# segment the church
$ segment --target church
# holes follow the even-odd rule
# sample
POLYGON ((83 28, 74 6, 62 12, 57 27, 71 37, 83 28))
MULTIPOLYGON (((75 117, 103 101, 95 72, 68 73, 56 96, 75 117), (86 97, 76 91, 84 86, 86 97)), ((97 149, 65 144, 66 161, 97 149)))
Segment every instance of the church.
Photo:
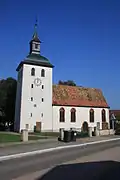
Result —
POLYGON ((41 42, 38 36, 37 31, 37 24, 35 24, 35 28, 33 36, 30 42, 30 51, 27 57, 22 61, 20 63, 16 69, 18 73, 17 86, 16 102, 15 113, 15 131, 19 132, 23 129, 28 129, 29 132, 34 132, 35 130, 40 131, 48 132, 49 131, 58 132, 62 128, 67 129, 74 128, 77 130, 87 130, 89 126, 93 128, 98 126, 100 130, 105 130, 109 129, 109 107, 101 90, 96 88, 89 88, 73 86, 61 85, 54 85, 52 81, 53 71, 54 66, 50 62, 46 57, 42 56, 40 50, 41 42))

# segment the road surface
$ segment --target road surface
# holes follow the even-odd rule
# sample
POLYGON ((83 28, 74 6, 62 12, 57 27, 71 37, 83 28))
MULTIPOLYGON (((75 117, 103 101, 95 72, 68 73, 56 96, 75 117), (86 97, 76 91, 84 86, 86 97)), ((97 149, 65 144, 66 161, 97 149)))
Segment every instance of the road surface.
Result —
POLYGON ((120 163, 111 161, 111 160, 118 161, 120 160, 120 140, 117 141, 115 141, 103 143, 99 144, 89 145, 85 147, 78 147, 69 149, 65 149, 51 152, 32 156, 5 161, 0 162, 0 180, 28 180, 26 179, 31 180, 35 179, 39 180, 58 179, 56 180, 63 179, 76 179, 84 178, 84 180, 88 179, 89 176, 89 180, 94 179, 102 179, 98 177, 102 176, 103 179, 106 179, 107 175, 109 175, 109 180, 114 175, 110 173, 114 173, 115 180, 117 180, 116 174, 120 176, 118 173, 118 169, 120 172, 120 163), (40 176, 46 173, 46 175, 42 177, 40 176), (99 162, 102 161, 105 160, 104 162, 99 162), (86 161, 90 161, 91 162, 86 162, 86 161), (47 171, 50 170, 50 172, 47 171))

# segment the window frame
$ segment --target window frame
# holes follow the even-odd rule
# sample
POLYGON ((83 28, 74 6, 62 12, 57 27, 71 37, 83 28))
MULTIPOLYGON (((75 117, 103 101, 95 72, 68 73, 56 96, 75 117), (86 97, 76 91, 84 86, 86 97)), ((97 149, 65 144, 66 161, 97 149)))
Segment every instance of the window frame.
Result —
POLYGON ((92 109, 90 109, 89 113, 90 123, 94 123, 94 110, 92 109))
POLYGON ((72 108, 70 112, 71 112, 71 123, 75 123, 76 121, 76 109, 74 108, 72 108))
POLYGON ((102 109, 101 113, 102 115, 102 123, 106 122, 106 113, 105 109, 102 109))
POLYGON ((31 76, 35 76, 35 68, 32 68, 31 71, 31 76))
POLYGON ((38 44, 35 44, 35 49, 38 49, 38 44))
POLYGON ((45 70, 43 68, 41 71, 41 77, 45 77, 45 70))
POLYGON ((60 123, 64 123, 65 121, 65 110, 62 106, 59 110, 59 121, 60 123))

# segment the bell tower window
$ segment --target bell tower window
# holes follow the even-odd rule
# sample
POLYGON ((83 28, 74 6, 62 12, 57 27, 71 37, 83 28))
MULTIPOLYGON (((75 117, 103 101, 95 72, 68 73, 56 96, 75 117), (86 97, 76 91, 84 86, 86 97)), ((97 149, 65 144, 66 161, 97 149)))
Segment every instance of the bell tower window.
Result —
POLYGON ((38 49, 38 44, 35 44, 35 49, 38 49))
POLYGON ((35 68, 32 68, 31 71, 31 76, 35 76, 35 68))
POLYGON ((45 77, 45 70, 43 68, 41 71, 41 77, 45 77))

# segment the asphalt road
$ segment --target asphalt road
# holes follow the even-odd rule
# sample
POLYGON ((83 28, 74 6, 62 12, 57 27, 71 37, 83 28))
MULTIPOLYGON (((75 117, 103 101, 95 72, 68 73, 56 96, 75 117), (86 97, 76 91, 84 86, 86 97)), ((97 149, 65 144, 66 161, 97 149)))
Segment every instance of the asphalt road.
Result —
MULTIPOLYGON (((58 166, 59 165, 66 162, 81 158, 84 156, 90 156, 90 155, 98 152, 103 151, 107 149, 109 153, 109 149, 111 148, 115 148, 115 147, 119 148, 120 146, 120 140, 116 141, 109 142, 93 145, 89 145, 85 147, 80 147, 68 149, 60 150, 42 154, 21 158, 11 160, 0 162, 0 180, 8 180, 15 179, 20 176, 21 176, 38 171, 49 168, 57 166, 56 168, 58 168, 54 171, 58 172, 58 179, 64 179, 66 177, 62 177, 60 178, 59 174, 63 174, 63 172, 65 172, 71 176, 66 178, 67 179, 71 179, 72 177, 69 172, 74 172, 73 174, 77 174, 77 170, 76 169, 79 169, 77 165, 73 167, 73 165, 65 165, 62 172, 61 171, 61 166, 58 166), (75 173, 74 171, 74 167, 75 169, 75 173)), ((86 170, 87 173, 91 167, 95 167, 94 168, 97 166, 99 170, 101 170, 100 166, 103 169, 107 167, 110 168, 110 169, 114 166, 116 170, 117 169, 120 169, 120 164, 119 167, 117 163, 117 165, 113 165, 113 161, 111 166, 111 162, 106 161, 106 165, 104 161, 104 164, 99 162, 99 164, 95 163, 87 165, 87 168, 86 165, 84 170, 84 168, 80 167, 83 169, 84 173, 84 177, 85 177, 85 168, 86 170), (109 167, 108 166, 109 163, 109 167)), ((52 176, 50 173, 49 176, 38 179, 45 180, 53 178, 56 179, 56 177, 52 177, 53 175, 55 173, 52 173, 52 176)), ((95 170, 93 174, 97 172, 95 170)), ((56 172, 55 175, 57 174, 56 172)))

